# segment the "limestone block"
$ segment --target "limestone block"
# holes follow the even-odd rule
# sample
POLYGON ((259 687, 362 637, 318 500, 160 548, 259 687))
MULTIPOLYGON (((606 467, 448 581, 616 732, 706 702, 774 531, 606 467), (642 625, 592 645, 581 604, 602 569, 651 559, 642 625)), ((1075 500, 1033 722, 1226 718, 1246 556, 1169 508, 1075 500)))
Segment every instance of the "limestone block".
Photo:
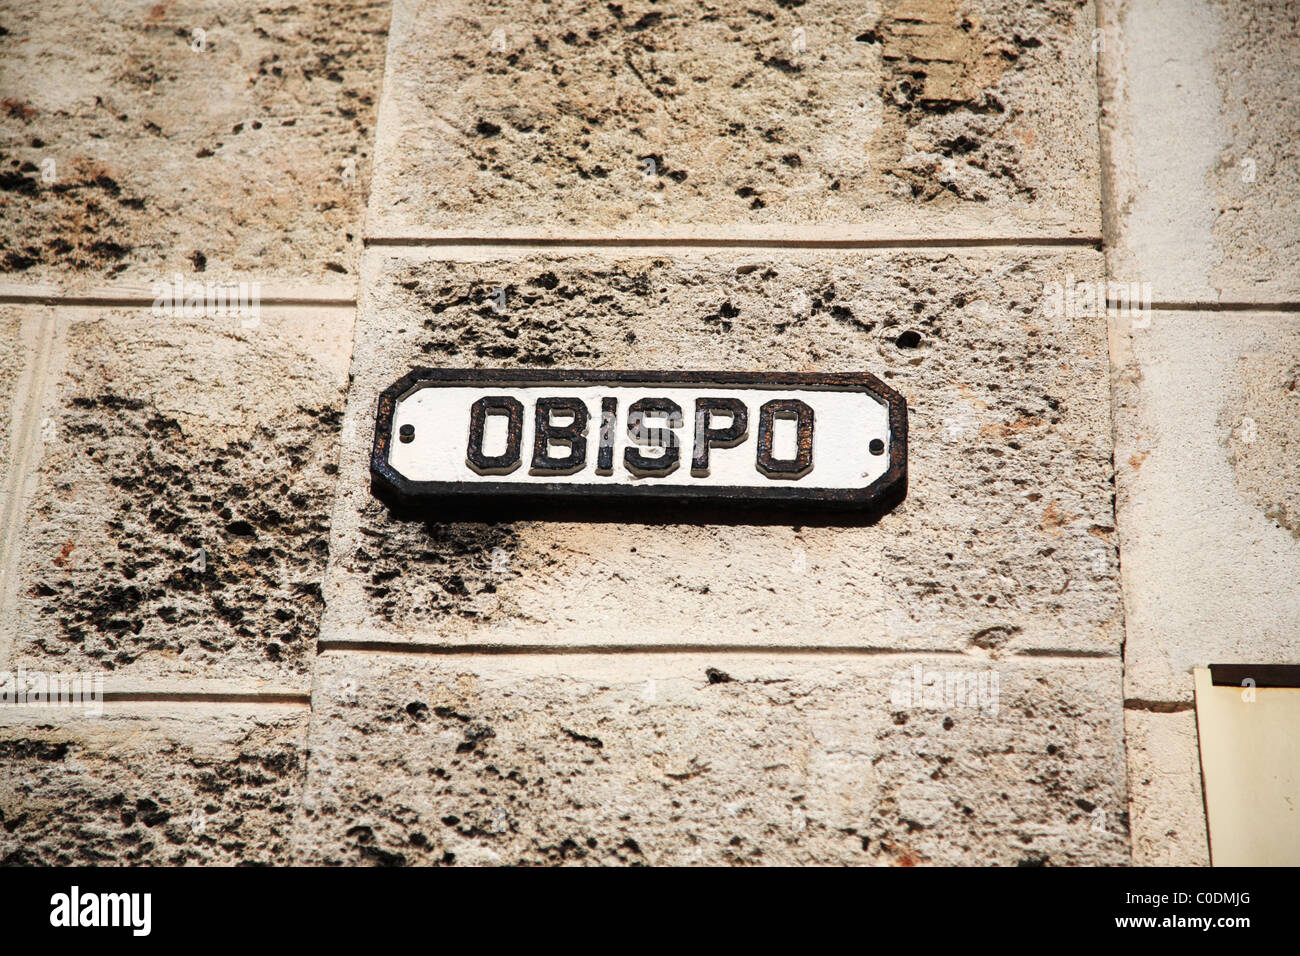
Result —
POLYGON ((287 862, 292 821, 301 795, 307 710, 303 705, 234 708, 210 705, 105 705, 102 716, 94 717, 63 710, 4 707, 0 713, 0 864, 107 865, 277 864, 287 862))
POLYGON ((1149 327, 1131 330, 1131 356, 1121 363, 1117 387, 1118 507, 1127 627, 1126 696, 1159 701, 1192 700, 1191 667, 1213 663, 1288 663, 1300 659, 1300 431, 1300 322, 1294 315, 1275 313, 1161 313, 1152 315, 1149 327))
POLYGON ((1125 711, 1126 744, 1128 759, 1133 853, 1133 864, 1139 866, 1209 866, 1209 859, 1195 711, 1185 704, 1186 709, 1171 712, 1131 709, 1125 711))
POLYGON ((1016 865, 1121 864, 1129 857, 1118 661, 996 662, 951 655, 932 658, 737 654, 528 655, 467 659, 420 655, 327 653, 319 660, 313 708, 308 778, 294 850, 304 862, 396 864, 989 864, 1016 865), (942 702, 911 691, 937 673, 942 702))
POLYGON ((0 308, 0 482, 8 475, 10 463, 13 459, 17 440, 13 434, 15 394, 27 357, 22 326, 24 310, 12 308, 0 308))
POLYGON ((0 202, 0 271, 27 280, 48 278, 72 284, 120 276, 147 282, 174 272, 315 280, 353 271, 358 250, 388 15, 388 3, 333 0, 312 4, 128 0, 90 6, 74 0, 9 5, 0 17, 0 202))
POLYGON ((145 309, 60 309, 58 356, 45 393, 49 426, 21 541, 14 645, 5 657, 14 665, 60 670, 110 670, 139 679, 183 676, 283 682, 306 687, 321 608, 320 582, 326 559, 329 510, 335 482, 338 433, 351 337, 352 309, 265 308, 252 326, 248 318, 158 318, 145 309))
POLYGON ((1297 301, 1300 289, 1300 158, 1294 149, 1295 103, 1300 97, 1300 75, 1295 68, 1295 47, 1300 38, 1300 8, 1286 1, 1238 3, 1227 0, 1149 0, 1127 3, 1104 0, 1103 121, 1109 142, 1109 204, 1113 218, 1108 230, 1108 266, 1113 280, 1151 283, 1153 299, 1176 303, 1297 301))
POLYGON ((914 252, 898 253, 523 254, 506 259, 460 249, 448 259, 369 253, 345 424, 322 639, 455 645, 673 645, 910 647, 987 652, 1038 649, 1116 653, 1121 641, 1111 478, 1110 417, 1104 320, 1079 314, 1044 315, 1043 286, 1070 274, 1097 279, 1101 259, 1097 253, 914 252), (661 504, 610 520, 466 520, 443 506, 417 519, 393 516, 369 491, 369 461, 378 393, 416 366, 869 371, 904 394, 911 413, 908 498, 877 522, 769 515, 686 517, 661 504))
POLYGON ((0 666, 5 661, 15 628, 14 610, 18 581, 16 556, 19 550, 26 503, 32 490, 31 462, 39 457, 40 445, 49 434, 49 426, 43 414, 41 388, 51 358, 55 320, 53 309, 35 305, 0 305, 0 666))
POLYGON ((1100 223, 1093 6, 1059 0, 1031 6, 999 0, 902 0, 865 4, 850 0, 762 3, 629 2, 594 5, 574 0, 543 5, 476 0, 431 4, 399 0, 394 9, 367 229, 371 236, 748 236, 828 239, 899 236, 1099 236, 1100 223))

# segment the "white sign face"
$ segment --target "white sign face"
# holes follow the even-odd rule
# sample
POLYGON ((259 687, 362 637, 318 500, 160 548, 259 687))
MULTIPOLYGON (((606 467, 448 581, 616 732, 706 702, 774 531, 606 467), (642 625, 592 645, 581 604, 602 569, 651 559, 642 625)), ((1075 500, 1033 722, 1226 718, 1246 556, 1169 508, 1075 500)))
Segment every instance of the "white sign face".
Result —
POLYGON ((646 495, 717 500, 751 499, 865 505, 905 482, 906 408, 901 397, 873 377, 861 374, 789 375, 775 373, 545 372, 530 370, 417 370, 381 396, 372 467, 376 492, 405 501, 461 495, 526 499, 545 497, 638 498, 646 495))

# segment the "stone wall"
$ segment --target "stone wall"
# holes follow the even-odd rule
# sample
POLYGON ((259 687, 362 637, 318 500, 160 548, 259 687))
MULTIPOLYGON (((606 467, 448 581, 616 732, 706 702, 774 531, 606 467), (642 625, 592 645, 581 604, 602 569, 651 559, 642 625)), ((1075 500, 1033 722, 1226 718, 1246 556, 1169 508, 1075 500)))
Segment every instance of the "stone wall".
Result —
POLYGON ((116 4, 107 14, 64 0, 40 9, 0 3, 0 398, 0 670, 102 675, 102 715, 10 705, 0 709, 0 860, 11 863, 678 864, 1061 865, 1208 861, 1189 668, 1212 661, 1286 661, 1297 653, 1300 562, 1300 333, 1295 322, 1293 101, 1296 12, 1284 3, 951 0, 559 3, 116 4), (392 514, 368 490, 376 395, 414 366, 872 372, 907 397, 910 419, 909 488, 902 503, 868 519, 774 514, 515 517, 392 514), (257 308, 186 308, 212 286, 245 283, 257 308), (1151 285, 1137 310, 1104 306, 1131 283, 1151 285))

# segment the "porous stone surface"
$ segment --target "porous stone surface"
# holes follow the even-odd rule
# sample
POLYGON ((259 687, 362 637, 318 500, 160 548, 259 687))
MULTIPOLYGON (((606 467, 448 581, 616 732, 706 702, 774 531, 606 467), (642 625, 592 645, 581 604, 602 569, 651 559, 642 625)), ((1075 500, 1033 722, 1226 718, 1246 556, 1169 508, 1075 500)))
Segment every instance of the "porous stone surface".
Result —
POLYGON ((18 625, 13 661, 31 667, 64 670, 111 670, 137 678, 191 676, 306 685, 318 622, 352 317, 351 309, 264 309, 258 325, 245 329, 241 318, 161 319, 144 310, 60 310, 64 359, 51 378, 51 423, 22 540, 18 625))
POLYGON ((304 767, 302 750, 308 715, 303 706, 213 707, 107 704, 101 717, 77 716, 74 711, 5 707, 0 716, 0 865, 267 865, 287 862, 292 819, 300 798, 304 767))
POLYGON ((1112 147, 1107 150, 1113 226, 1108 228, 1108 268, 1114 280, 1151 282, 1155 299, 1176 303, 1224 301, 1280 302, 1300 299, 1300 158, 1294 149, 1295 103, 1300 97, 1300 75, 1295 68, 1295 48, 1300 39, 1300 8, 1286 0, 1239 4, 1224 0, 1102 0, 1107 49, 1103 58, 1103 116, 1112 147))
POLYGON ((175 271, 316 279, 353 271, 359 243, 388 16, 387 2, 332 0, 310 4, 129 0, 90 7, 76 0, 56 0, 38 5, 6 1, 0 11, 0 271, 22 279, 51 278, 68 285, 119 277, 148 281, 175 271))
POLYGON ((1125 727, 1131 797, 1132 861, 1135 866, 1206 866, 1210 865, 1195 712, 1188 703, 1186 708, 1175 712, 1129 709, 1125 713, 1125 727))
POLYGON ((1282 0, 1245 4, 1211 0, 1223 30, 1213 58, 1223 105, 1223 120, 1228 146, 1212 168, 1211 182, 1216 196, 1214 239, 1224 256, 1211 272, 1211 281, 1224 298, 1260 301, 1294 301, 1300 298, 1300 156, 1295 148, 1296 104, 1300 99, 1300 72, 1296 68, 1296 49, 1300 42, 1300 6, 1282 0))
POLYGON ((912 680, 912 668, 987 675, 990 662, 953 655, 933 659, 713 654, 651 655, 503 656, 470 660, 409 655, 326 653, 318 662, 306 789, 294 841, 297 858, 310 863, 381 864, 969 864, 1035 865, 1118 864, 1129 859, 1118 661, 998 662, 997 706, 918 706, 896 694, 912 680))
POLYGON ((1127 625, 1126 690, 1129 697, 1167 701, 1192 699, 1191 669, 1195 664, 1281 662, 1300 660, 1300 545, 1297 486, 1300 470, 1300 319, 1290 313, 1155 313, 1148 327, 1131 331, 1131 353, 1116 378, 1118 507, 1127 625))
MULTIPOLYGON (((15 390, 26 360, 26 350, 22 333, 22 310, 0 307, 0 490, 0 495, 7 491, 10 465, 15 449, 15 437, 13 433, 15 406, 15 390)), ((0 509, 5 508, 7 502, 0 499, 0 509)))
POLYGON ((1006 235, 1099 236, 1100 224, 1093 5, 1075 0, 1056 0, 1031 6, 1002 0, 892 0, 864 5, 846 0, 584 3, 577 0, 530 6, 495 0, 463 0, 434 4, 396 0, 367 229, 375 237, 436 234, 551 235, 749 235, 1006 235))
POLYGON ((371 253, 360 311, 331 545, 323 639, 464 644, 845 645, 1001 652, 1028 648, 1117 653, 1120 640, 1104 319, 1079 315, 1044 315, 1042 289, 1066 274, 1097 277, 1100 255, 923 252, 881 253, 554 255, 445 260, 371 253), (908 499, 877 522, 732 515, 729 521, 676 515, 667 505, 612 521, 456 521, 444 506, 419 519, 395 516, 370 493, 368 475, 377 395, 413 366, 870 371, 904 394, 911 410, 908 499), (491 299, 504 286, 507 306, 498 313, 491 299))
POLYGON ((1280 350, 1254 349, 1241 354, 1227 370, 1234 389, 1218 425, 1231 427, 1229 445, 1235 487, 1245 499, 1254 503, 1270 519, 1300 541, 1300 322, 1291 319, 1281 323, 1280 350), (1232 421, 1234 410, 1241 409, 1241 421, 1232 421))

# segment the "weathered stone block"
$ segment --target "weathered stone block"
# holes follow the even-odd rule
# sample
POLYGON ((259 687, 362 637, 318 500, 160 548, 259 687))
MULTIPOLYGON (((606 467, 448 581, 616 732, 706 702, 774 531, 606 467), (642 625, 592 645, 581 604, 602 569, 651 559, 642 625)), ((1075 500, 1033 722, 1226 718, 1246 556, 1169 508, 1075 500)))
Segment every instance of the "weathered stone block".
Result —
POLYGON ((798 3, 562 3, 528 6, 492 0, 431 4, 400 0, 395 6, 367 229, 374 236, 513 235, 799 236, 831 239, 890 235, 1100 235, 1093 8, 1091 3, 1058 2, 1029 7, 1000 0, 890 0, 882 5, 826 0, 798 3))
POLYGON ((137 678, 185 676, 279 682, 306 686, 321 607, 320 582, 325 564, 352 309, 264 309, 258 323, 245 329, 243 318, 161 319, 141 310, 62 310, 59 334, 61 356, 47 392, 52 418, 23 539, 13 664, 57 670, 111 670, 137 678))
POLYGON ((7 707, 0 711, 0 863, 7 865, 101 865, 278 864, 287 862, 292 821, 301 795, 307 710, 304 706, 242 706, 243 714, 227 706, 107 704, 101 717, 78 716, 72 711, 7 707))
POLYGON ((1189 705, 1182 705, 1188 709, 1171 712, 1136 709, 1125 710, 1125 725, 1130 787, 1133 864, 1139 866, 1206 866, 1210 864, 1197 737, 1196 713, 1189 705))
POLYGON ((19 551, 25 504, 31 489, 30 461, 39 455, 37 448, 47 432, 42 416, 40 385, 49 363, 55 321, 53 309, 39 306, 0 306, 0 666, 7 658, 15 627, 14 609, 18 580, 16 555, 19 551))
POLYGON ((950 697, 938 708, 912 706, 913 669, 947 675, 990 677, 988 662, 961 656, 887 658, 718 654, 443 657, 333 653, 320 658, 314 700, 307 787, 294 847, 301 860, 314 863, 599 864, 1119 864, 1129 859, 1118 661, 996 664, 995 694, 950 697))
POLYGON ((1082 315, 1044 315, 1043 286, 1067 274, 1097 277, 1099 254, 949 252, 636 255, 532 255, 494 259, 459 249, 460 261, 367 254, 370 274, 360 311, 327 582, 323 640, 587 646, 593 644, 909 647, 988 651, 1042 649, 1116 653, 1121 641, 1112 509, 1110 424, 1104 320, 1082 315), (909 497, 877 522, 735 515, 730 521, 680 517, 668 505, 613 521, 574 520, 470 522, 434 508, 424 521, 395 517, 370 494, 368 469, 377 395, 413 366, 870 371, 904 394, 911 411, 909 497))
POLYGON ((389 7, 382 2, 261 3, 119 2, 95 8, 70 0, 35 5, 9 5, 2 19, 0 74, 0 184, 7 207, 0 223, 0 271, 27 279, 94 280, 118 276, 147 282, 172 272, 251 273, 254 278, 320 279, 351 271, 358 252, 389 7))
POLYGON ((1295 46, 1300 40, 1300 8, 1289 2, 1235 3, 1230 0, 1167 0, 1124 4, 1107 0, 1102 5, 1106 50, 1103 59, 1103 117, 1108 133, 1109 191, 1114 220, 1108 231, 1108 264, 1112 278, 1151 284, 1154 299, 1177 303, 1225 301, 1284 302, 1300 298, 1300 158, 1294 149, 1295 103, 1300 97, 1300 75, 1295 68, 1295 46))
POLYGON ((1125 654, 1126 696, 1159 701, 1192 700, 1191 668, 1199 664, 1291 662, 1300 657, 1300 439, 1300 321, 1293 315, 1157 312, 1148 327, 1132 330, 1131 355, 1121 362, 1117 383, 1117 464, 1127 639, 1125 654))
MULTIPOLYGON (((27 310, 0 307, 0 482, 6 481, 18 440, 13 433, 13 424, 15 404, 15 391, 26 361, 26 350, 22 332, 22 313, 27 310)), ((5 502, 0 501, 0 507, 4 507, 5 502)))

